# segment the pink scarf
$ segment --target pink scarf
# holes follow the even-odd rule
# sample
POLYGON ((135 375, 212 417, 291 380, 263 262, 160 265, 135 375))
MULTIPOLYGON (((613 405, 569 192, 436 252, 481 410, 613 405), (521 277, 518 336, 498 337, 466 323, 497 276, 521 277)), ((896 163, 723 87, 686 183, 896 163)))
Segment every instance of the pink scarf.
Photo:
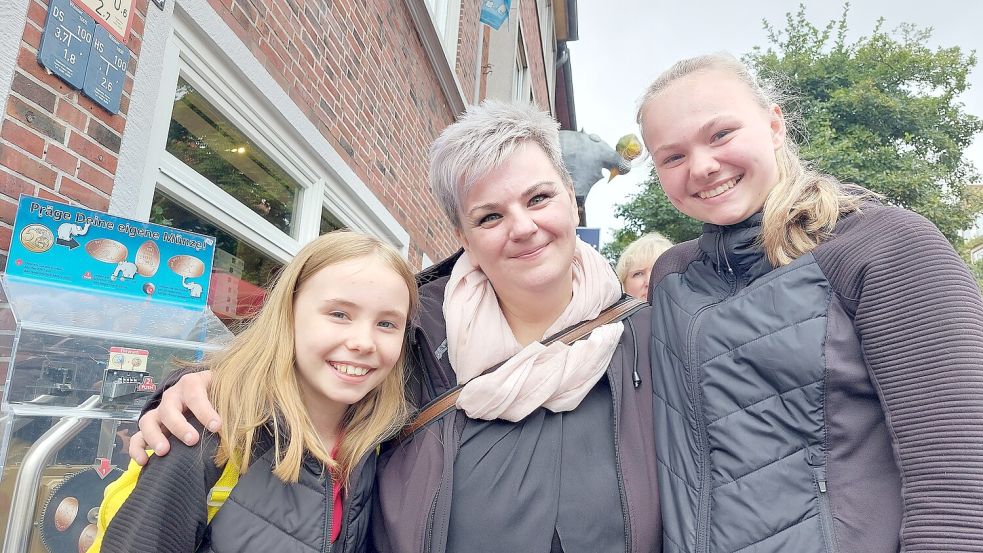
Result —
MULTIPOLYGON (((607 369, 623 331, 623 323, 613 323, 596 328, 588 337, 569 345, 555 342, 548 347, 537 341, 523 347, 517 342, 502 312, 492 285, 483 272, 474 265, 466 252, 456 263, 446 287, 443 308, 446 323, 449 360, 460 383, 466 383, 456 405, 470 417, 485 420, 502 419, 517 422, 541 406, 557 413, 575 409, 607 369), (493 373, 475 378, 481 372, 505 359, 509 360, 493 373)), ((548 337, 578 322, 592 319, 621 297, 622 289, 616 276, 604 258, 590 246, 578 240, 572 266, 573 296, 565 310, 545 333, 548 337)))

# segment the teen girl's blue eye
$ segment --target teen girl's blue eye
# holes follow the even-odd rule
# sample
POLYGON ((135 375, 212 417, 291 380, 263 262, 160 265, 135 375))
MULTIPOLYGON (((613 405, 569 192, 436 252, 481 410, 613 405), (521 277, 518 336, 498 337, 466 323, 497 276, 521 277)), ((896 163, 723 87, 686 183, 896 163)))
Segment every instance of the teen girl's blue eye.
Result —
POLYGON ((382 321, 378 323, 378 326, 388 329, 391 329, 396 330, 399 328, 397 324, 391 321, 382 321))
POLYGON ((678 154, 674 154, 669 156, 663 160, 663 164, 666 165, 673 163, 682 159, 682 155, 678 154))
POLYGON ((330 311, 329 316, 333 318, 343 319, 347 319, 349 318, 348 314, 342 311, 330 311))

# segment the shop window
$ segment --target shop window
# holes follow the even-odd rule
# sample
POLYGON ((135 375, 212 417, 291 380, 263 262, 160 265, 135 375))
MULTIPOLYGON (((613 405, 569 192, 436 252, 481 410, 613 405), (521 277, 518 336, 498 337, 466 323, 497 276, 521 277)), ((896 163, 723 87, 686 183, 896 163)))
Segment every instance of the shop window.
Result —
POLYGON ((320 220, 319 234, 322 235, 335 230, 346 228, 331 212, 326 209, 322 209, 320 220))
POLYGON ((277 163, 225 117, 197 90, 183 78, 178 79, 165 150, 282 231, 296 237, 294 225, 296 206, 300 185, 285 172, 277 163))
POLYGON ((151 149, 147 179, 140 191, 140 208, 151 221, 216 237, 217 242, 208 304, 227 324, 254 315, 266 298, 263 289, 304 244, 330 230, 349 228, 372 233, 405 251, 408 235, 341 159, 324 153, 331 148, 284 91, 247 51, 237 51, 237 37, 206 4, 175 5, 174 32, 167 43, 159 86, 169 92, 158 96, 150 133, 151 149))
POLYGON ((253 247, 247 242, 188 209, 158 189, 154 195, 150 218, 151 222, 216 237, 216 247, 207 303, 220 319, 229 324, 254 315, 265 301, 265 288, 282 267, 282 263, 253 247))

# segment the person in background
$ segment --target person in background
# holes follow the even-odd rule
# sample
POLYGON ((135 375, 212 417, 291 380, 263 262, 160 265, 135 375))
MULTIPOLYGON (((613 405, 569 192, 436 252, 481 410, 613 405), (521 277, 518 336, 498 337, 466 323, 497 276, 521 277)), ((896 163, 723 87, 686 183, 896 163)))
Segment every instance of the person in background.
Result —
POLYGON ((366 551, 378 444, 395 433, 405 422, 404 369, 406 329, 418 303, 413 273, 397 251, 374 237, 338 230, 310 242, 285 266, 257 317, 225 350, 202 363, 211 378, 209 396, 224 424, 215 434, 205 433, 199 446, 189 446, 171 438, 168 456, 152 456, 145 468, 135 464, 107 489, 99 518, 99 533, 89 553, 190 553, 198 551, 277 552, 331 551, 356 553, 366 551), (229 497, 215 510, 216 495, 229 497))
POLYGON ((673 246, 672 242, 657 232, 652 232, 644 235, 629 244, 622 252, 616 265, 616 272, 624 290, 628 294, 643 301, 647 300, 651 270, 659 256, 673 246))
POLYGON ((643 96, 637 117, 665 195, 680 212, 706 223, 699 239, 675 246, 657 260, 651 279, 653 371, 657 420, 656 429, 666 544, 675 552, 736 551, 818 553, 852 552, 983 551, 983 298, 967 267, 933 223, 905 209, 883 205, 875 194, 816 171, 800 159, 778 97, 735 58, 719 53, 680 61, 656 79, 643 96))

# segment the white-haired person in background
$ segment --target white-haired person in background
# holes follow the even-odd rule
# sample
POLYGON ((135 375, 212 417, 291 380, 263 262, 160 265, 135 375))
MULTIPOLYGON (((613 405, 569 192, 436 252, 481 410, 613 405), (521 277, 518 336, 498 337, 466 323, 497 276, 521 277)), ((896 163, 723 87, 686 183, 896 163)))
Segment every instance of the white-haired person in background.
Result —
POLYGON ((653 266, 658 257, 674 245, 669 239, 656 232, 650 232, 633 241, 624 249, 619 258, 615 270, 625 292, 633 297, 646 301, 648 293, 649 281, 653 266))

